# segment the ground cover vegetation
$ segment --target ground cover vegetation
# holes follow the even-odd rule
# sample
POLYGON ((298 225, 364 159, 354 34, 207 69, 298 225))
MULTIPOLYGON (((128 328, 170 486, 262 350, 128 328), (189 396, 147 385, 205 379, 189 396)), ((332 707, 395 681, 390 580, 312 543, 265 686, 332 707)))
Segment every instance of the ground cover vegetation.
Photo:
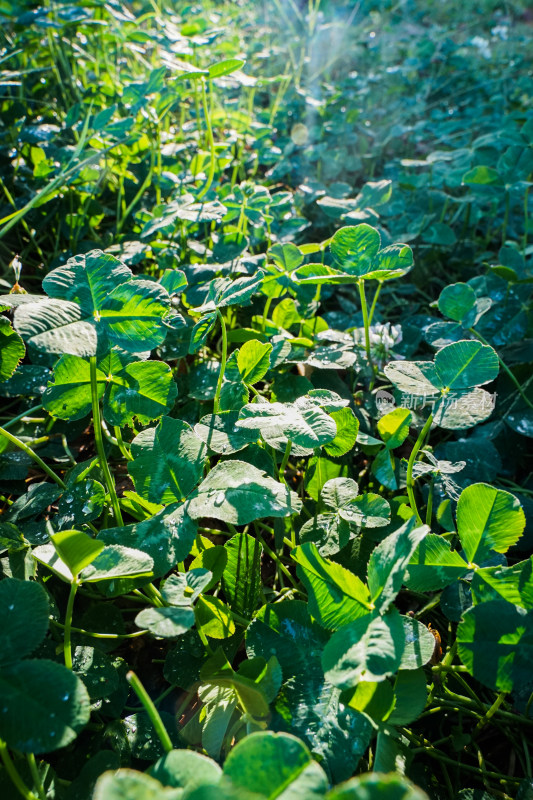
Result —
POLYGON ((525 2, 328 1, 152 2, 0 0, 0 397, 0 617, 0 794, 7 799, 101 800, 310 798, 384 800, 532 798, 533 660, 533 332, 531 306, 533 259, 530 183, 533 172, 533 73, 530 13, 525 2))

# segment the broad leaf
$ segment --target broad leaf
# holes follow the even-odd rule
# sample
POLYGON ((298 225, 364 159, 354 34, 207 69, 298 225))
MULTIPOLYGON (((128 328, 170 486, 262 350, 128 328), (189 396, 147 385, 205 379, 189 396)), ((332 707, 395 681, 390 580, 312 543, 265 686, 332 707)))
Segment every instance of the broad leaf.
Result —
POLYGON ((467 487, 461 494, 457 508, 457 524, 459 534, 468 562, 481 564, 492 550, 503 554, 518 541, 525 527, 525 515, 520 503, 514 495, 502 490, 496 489, 487 484, 479 483, 467 487))
POLYGON ((18 660, 31 654, 44 638, 48 629, 50 608, 47 593, 39 583, 20 580, 7 577, 0 582, 0 613, 2 620, 2 626, 0 630, 0 664, 4 665, 18 660))

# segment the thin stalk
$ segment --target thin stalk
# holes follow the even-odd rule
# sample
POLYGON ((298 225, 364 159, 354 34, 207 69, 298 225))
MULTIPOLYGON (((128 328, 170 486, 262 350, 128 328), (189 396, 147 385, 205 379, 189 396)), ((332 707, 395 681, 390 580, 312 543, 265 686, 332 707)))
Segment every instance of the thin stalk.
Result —
POLYGON ((266 301, 264 308, 262 319, 262 332, 265 333, 266 326, 266 322, 268 317, 268 315, 273 298, 272 296, 269 296, 266 301))
POLYGON ((128 460, 133 460, 133 457, 127 448, 123 440, 122 434, 121 430, 119 426, 114 426, 114 431, 118 446, 123 456, 128 460))
POLYGON ((93 423, 95 442, 100 464, 105 480, 111 500, 117 524, 121 527, 124 525, 114 482, 106 457, 103 440, 97 382, 97 371, 96 356, 90 356, 90 370, 91 392, 93 419, 93 423))
POLYGON ((285 475, 284 475, 289 459, 291 451, 292 445, 292 441, 288 439, 287 443, 282 461, 279 470, 279 481, 286 484, 285 475))
MULTIPOLYGON (((521 385, 516 377, 495 350, 500 365, 516 387, 518 392, 526 404, 533 410, 533 404, 527 397, 523 391, 521 385)), ((469 332, 473 334, 476 338, 484 344, 492 347, 483 336, 470 327, 469 332)))
POLYGON ((222 337, 222 349, 220 370, 216 390, 214 401, 214 414, 218 413, 220 406, 220 397, 224 375, 226 366, 228 345, 227 338, 227 331, 225 322, 222 314, 217 307, 217 315, 220 321, 222 337))
POLYGON ((207 101, 206 82, 204 78, 201 79, 202 95, 202 105, 206 124, 208 144, 209 144, 210 158, 209 170, 207 180, 204 186, 197 196, 199 200, 205 196, 209 190, 212 184, 214 176, 216 159, 215 146, 208 105, 207 101))
POLYGON ((34 753, 27 753, 27 759, 30 770, 34 783, 34 787, 37 791, 40 800, 46 800, 46 792, 42 782, 40 774, 37 765, 34 753))
POLYGON ((433 501, 433 497, 434 479, 432 479, 430 483, 428 497, 426 512, 426 525, 431 526, 432 519, 433 501))
POLYGON ((36 462, 46 474, 56 482, 61 488, 66 489, 66 485, 62 479, 34 452, 32 448, 27 445, 20 439, 9 432, 3 427, 0 426, 0 434, 9 441, 24 452, 36 462))
MULTIPOLYGON (((71 633, 75 633, 93 638, 114 640, 115 639, 120 640, 122 639, 137 638, 149 632, 146 629, 140 630, 127 634, 101 633, 93 632, 77 627, 71 626, 70 629, 71 633)), ((52 619, 50 621, 52 626, 60 628, 64 630, 66 626, 52 619)))
POLYGON ((136 674, 131 670, 126 674, 126 679, 133 689, 149 717, 158 736, 165 751, 170 752, 173 748, 172 742, 156 707, 146 691, 142 683, 136 674))
POLYGON ((510 194, 509 190, 506 190, 505 195, 505 208, 504 219, 502 229, 502 237, 501 242, 502 246, 505 245, 506 238, 510 211, 510 194))
POLYGON ((480 732, 485 725, 489 722, 506 698, 507 694, 506 692, 500 692, 494 702, 491 706, 486 712, 482 719, 479 721, 474 730, 474 735, 480 732))
POLYGON ((20 776, 16 767, 12 760, 5 742, 0 739, 0 757, 4 765, 4 767, 12 782, 20 794, 27 800, 39 800, 35 794, 27 787, 20 776))
POLYGON ((357 283, 359 291, 364 326, 365 338, 365 346, 366 354, 369 366, 373 369, 370 346, 370 329, 367 305, 363 279, 359 279, 357 283))
POLYGON ((383 281, 379 281, 372 303, 368 317, 368 324, 371 325, 373 318, 377 302, 383 285, 383 281))
POLYGON ((64 631, 64 657, 65 665, 68 669, 72 669, 73 664, 72 657, 72 649, 71 640, 72 624, 73 610, 75 598, 79 585, 79 581, 77 577, 75 577, 71 584, 69 596, 66 609, 64 631))
POLYGON ((257 538, 263 547, 265 551, 269 556, 276 564, 281 571, 288 579, 291 583, 294 588, 298 590, 298 585, 295 581, 289 570, 287 568, 283 563, 280 558, 266 543, 261 535, 256 531, 257 538))
POLYGON ((418 523, 422 526, 423 522, 417 508, 414 491, 413 467, 417 456, 431 427, 434 415, 430 414, 416 441, 409 458, 407 467, 406 484, 406 488, 409 499, 410 506, 417 519, 418 523))

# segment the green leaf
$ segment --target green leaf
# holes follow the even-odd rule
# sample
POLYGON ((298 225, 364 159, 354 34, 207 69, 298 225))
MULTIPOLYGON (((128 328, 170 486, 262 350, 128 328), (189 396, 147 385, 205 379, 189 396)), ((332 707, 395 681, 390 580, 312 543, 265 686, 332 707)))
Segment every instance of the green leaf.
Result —
POLYGON ((102 484, 92 478, 86 478, 82 482, 76 483, 65 491, 59 499, 57 524, 60 529, 72 528, 74 524, 83 524, 99 517, 104 507, 106 493, 102 484))
POLYGON ((406 522, 403 526, 383 540, 373 551, 368 564, 368 584, 372 603, 381 612, 385 612, 400 590, 402 585, 405 571, 414 552, 429 532, 428 526, 415 527, 417 521, 413 518, 406 522))
POLYGON ((483 483, 478 483, 467 487, 461 494, 457 508, 457 523, 459 536, 469 563, 482 563, 492 550, 503 554, 520 539, 525 526, 525 515, 518 499, 508 492, 500 490, 483 483))
POLYGON ((73 672, 62 665, 45 659, 20 661, 4 668, 0 673, 0 736, 10 748, 25 753, 45 753, 64 747, 74 740, 89 720, 90 714, 89 696, 83 683, 73 672))
POLYGON ((166 336, 167 330, 161 319, 168 314, 170 307, 170 297, 162 286, 152 281, 138 279, 116 287, 106 298, 99 310, 99 319, 111 343, 120 347, 128 352, 134 353, 153 349, 162 343, 166 336))
POLYGON ((9 379, 13 374, 19 363, 25 354, 25 346, 23 340, 13 329, 8 319, 4 317, 0 317, 0 382, 9 379))
POLYGON ((472 580, 472 594, 475 606, 492 599, 503 599, 512 604, 528 610, 533 610, 533 556, 528 559, 508 567, 502 566, 483 568, 475 571, 472 580))
POLYGON ((217 320, 217 314, 215 310, 202 316, 194 326, 191 335, 189 346, 189 354, 196 353, 206 342, 209 335, 215 327, 217 320))
POLYGON ((82 310, 77 303, 67 301, 50 299, 45 302, 25 303, 16 309, 14 317, 14 327, 26 342, 29 348, 41 353, 59 355, 66 353, 83 357, 95 356, 97 349, 97 333, 93 318, 84 318, 82 310))
POLYGON ((439 297, 438 306, 442 314, 450 319, 460 322, 472 309, 475 305, 476 299, 476 295, 472 287, 465 283, 456 283, 448 286, 443 289, 439 297))
POLYGON ((278 797, 295 798, 304 796, 310 799, 322 796, 328 787, 327 778, 321 767, 314 761, 305 745, 295 737, 284 733, 278 734, 260 731, 248 735, 231 750, 224 764, 222 786, 227 782, 238 789, 245 789, 272 800, 278 797))
POLYGON ((396 408, 380 418, 377 424, 378 431, 386 446, 390 450, 394 449, 402 444, 409 434, 409 429, 412 419, 411 412, 405 408, 396 408))
POLYGON ((75 302, 89 315, 94 317, 105 301, 108 295, 118 286, 132 280, 133 275, 130 269, 117 258, 100 250, 94 250, 84 255, 79 255, 69 259, 65 265, 52 270, 43 278, 43 288, 50 297, 75 302))
POLYGON ((191 750, 179 749, 168 752, 148 769, 150 775, 167 787, 192 789, 203 784, 217 785, 222 772, 221 768, 212 760, 201 754, 191 750))
POLYGON ((90 700, 94 701, 108 696, 119 688, 119 674, 113 661, 104 653, 90 646, 79 646, 74 649, 73 658, 73 670, 82 680, 89 694, 90 700))
POLYGON ((97 780, 94 791, 93 800, 166 800, 176 800, 176 795, 174 791, 164 788, 159 781, 143 773, 130 769, 122 768, 117 770, 104 772, 97 780))
POLYGON ((251 615, 256 608, 261 594, 261 575, 260 570, 262 546, 258 541, 246 533, 242 532, 235 535, 223 546, 227 554, 227 560, 222 579, 225 596, 232 610, 244 615, 251 615))
POLYGON ((190 554, 196 535, 197 527, 186 512, 186 504, 172 504, 147 520, 122 527, 104 529, 99 532, 98 538, 108 544, 122 545, 142 551, 152 558, 154 577, 161 577, 165 575, 190 554))
POLYGON ((418 396, 430 397, 438 393, 444 387, 435 368, 435 365, 430 361, 410 362, 406 361, 390 362, 385 366, 384 371, 386 376, 401 392, 418 396))
POLYGON ((155 636, 159 638, 170 639, 174 639, 180 636, 190 629, 195 624, 195 616, 192 607, 182 606, 172 606, 168 607, 148 608, 138 613, 135 619, 135 624, 142 629, 147 629, 155 636))
POLYGON ((199 596, 195 606, 195 615, 197 627, 201 629, 204 635, 217 639, 225 639, 235 633, 235 624, 229 608, 217 597, 205 596, 199 596))
POLYGON ((334 478, 327 481, 323 486, 321 492, 321 497, 326 506, 333 509, 338 510, 357 498, 359 489, 357 484, 352 478, 334 478))
POLYGON ((399 668, 394 685, 395 706, 393 711, 387 721, 392 725, 406 725, 417 719, 424 709, 426 704, 428 693, 425 674, 423 669, 407 670, 399 668))
POLYGON ((74 530, 65 530, 51 536, 51 540, 58 554, 62 560, 68 567, 72 574, 76 576, 86 567, 92 563, 105 547, 104 543, 96 540, 82 532, 74 530))
POLYGON ((502 183, 500 176, 496 169, 483 165, 479 165, 474 167, 465 173, 462 178, 463 184, 470 185, 501 185, 502 183))
POLYGON ((344 626, 335 632, 325 646, 322 657, 322 664, 326 678, 332 683, 342 689, 348 689, 356 686, 359 681, 381 681, 396 672, 400 665, 404 649, 405 635, 402 620, 396 609, 386 615, 374 617, 368 614, 344 626))
POLYGON ((284 444, 288 440, 301 447, 309 450, 332 441, 337 433, 337 427, 335 421, 315 402, 307 396, 303 396, 292 403, 253 403, 245 405, 240 412, 237 427, 259 429, 263 438, 270 444, 281 450, 285 449, 284 444))
POLYGON ((2 626, 0 630, 0 664, 3 665, 23 658, 31 654, 45 637, 49 624, 50 607, 47 593, 40 584, 7 577, 0 582, 0 613, 2 620, 2 626))
POLYGON ((340 565, 321 557, 315 545, 311 543, 306 543, 294 549, 290 555, 297 563, 297 574, 307 589, 310 613, 325 628, 334 630, 368 613, 370 609, 370 595, 368 589, 358 577, 340 565))
POLYGON ((372 263, 372 267, 364 277, 368 279, 376 279, 381 281, 388 280, 405 275, 410 271, 414 263, 412 250, 408 245, 400 243, 396 243, 387 246, 380 250, 372 263))
POLYGON ((208 79, 210 80, 224 76, 242 68, 246 62, 240 59, 228 59, 217 62, 208 67, 208 79))
POLYGON ((427 664, 431 659, 435 650, 435 638, 431 632, 427 627, 417 620, 408 616, 402 616, 405 636, 405 645, 400 665, 400 670, 415 670, 427 664))
POLYGON ((297 495, 284 484, 279 483, 262 471, 249 463, 237 460, 223 462, 219 462, 211 471, 188 502, 187 511, 192 518, 209 517, 238 525, 244 525, 263 517, 283 517, 298 513, 301 507, 301 502, 297 495))
POLYGON ((531 665, 533 657, 533 614, 502 600, 492 600, 467 610, 457 630, 458 653, 464 665, 477 680, 495 690, 507 692, 529 688, 531 683, 531 665))
POLYGON ((497 377, 499 369, 499 362, 495 351, 491 347, 472 340, 463 340, 446 346, 437 352, 434 359, 435 369, 443 385, 451 389, 466 389, 490 382, 497 377))
POLYGON ((237 427, 236 423, 239 417, 239 411, 226 411, 205 416, 194 427, 194 432, 210 449, 217 453, 224 454, 231 454, 242 450, 249 444, 258 440, 260 435, 259 429, 237 427))
POLYGON ((488 418, 493 412, 496 398, 486 391, 480 388, 469 390, 457 390, 443 395, 434 405, 434 423, 445 429, 458 430, 474 426, 488 418))
POLYGON ((457 551, 452 551, 449 542, 441 536, 429 533, 419 545, 410 560, 406 571, 405 580, 406 585, 414 591, 420 592, 438 590, 450 584, 457 579, 465 575, 468 570, 468 565, 457 551))
POLYGON ((337 432, 334 438, 328 443, 324 447, 325 452, 334 457, 340 457, 350 452, 355 445, 359 429, 359 421, 350 408, 345 408, 333 412, 330 415, 337 427, 337 432))
POLYGON ((333 789, 326 795, 327 800, 371 800, 429 800, 428 795, 413 784, 406 778, 396 774, 387 775, 376 773, 367 773, 367 774, 353 778, 344 784, 333 789))
POLYGON ((164 417, 155 428, 151 428, 141 432, 132 442, 131 449, 134 460, 128 464, 128 470, 133 479, 137 492, 151 502, 160 502, 168 504, 186 497, 200 480, 206 455, 206 447, 187 423, 181 420, 168 417, 164 417))
POLYGON ((270 366, 270 355, 272 348, 271 344, 263 344, 255 339, 251 339, 243 344, 239 351, 237 360, 242 379, 245 384, 252 385, 258 382, 264 377, 270 366))
POLYGON ((343 227, 335 233, 331 241, 330 248, 336 262, 343 271, 358 277, 370 271, 370 266, 380 247, 381 240, 378 230, 362 222, 362 225, 343 227))
POLYGON ((313 456, 308 462, 305 477, 305 488, 308 494, 313 500, 318 501, 320 493, 327 482, 338 477, 347 475, 349 471, 346 464, 342 461, 325 456, 313 456))
POLYGON ((390 506, 387 500, 377 494, 371 493, 365 493, 357 497, 341 507, 338 512, 340 517, 346 521, 362 528, 371 528, 382 527, 388 525, 390 521, 390 506))

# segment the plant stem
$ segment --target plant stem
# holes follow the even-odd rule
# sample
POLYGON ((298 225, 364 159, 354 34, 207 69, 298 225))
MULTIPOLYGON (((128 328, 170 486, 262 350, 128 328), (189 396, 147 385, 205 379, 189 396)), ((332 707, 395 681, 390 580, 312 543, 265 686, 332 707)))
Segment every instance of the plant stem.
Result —
MULTIPOLYGON (((70 626, 70 632, 90 637, 101 639, 118 640, 123 639, 136 638, 140 636, 145 635, 148 631, 144 629, 127 634, 102 633, 92 632, 78 627, 70 626)), ((50 621, 53 626, 58 627, 64 630, 66 626, 52 619, 50 621)))
POLYGON ((93 423, 95 442, 100 464, 111 500, 117 524, 121 527, 124 525, 122 517, 113 477, 112 477, 105 453, 102 432, 99 401, 98 393, 96 356, 90 356, 90 370, 91 392, 93 419, 93 423))
POLYGON ((34 787, 37 791, 40 800, 46 800, 46 792, 42 782, 36 762, 35 756, 32 752, 27 754, 27 759, 30 769, 34 783, 34 787))
POLYGON ((359 279, 357 283, 359 291, 364 326, 365 338, 365 347, 368 363, 371 369, 373 370, 373 366, 371 357, 370 342, 370 338, 369 319, 364 286, 364 279, 359 279))
POLYGON ((15 765, 12 760, 6 745, 4 741, 0 740, 0 757, 4 765, 4 767, 12 782, 20 794, 27 800, 39 800, 35 794, 28 789, 19 774, 15 765))
POLYGON ((12 434, 2 427, 0 427, 0 435, 7 439, 13 444, 22 450, 36 462, 46 474, 54 480, 61 488, 66 489, 66 485, 60 477, 56 475, 38 455, 28 446, 17 437, 12 434))
POLYGON ((500 692, 494 702, 491 706, 486 712, 482 719, 479 721, 474 730, 474 735, 480 732, 482 729, 489 721, 494 715, 504 701, 507 695, 507 692, 500 692))
POLYGON ((212 184, 215 170, 215 159, 216 161, 215 146, 207 100, 206 85, 206 80, 202 77, 200 81, 202 89, 202 104, 207 131, 207 135, 210 151, 210 162, 207 180, 204 186, 197 196, 198 200, 202 199, 207 193, 212 184))
POLYGON ((288 439, 287 443, 282 461, 279 470, 279 481, 286 484, 285 475, 285 470, 286 470, 290 455, 292 446, 292 441, 288 439))
POLYGON ((76 575, 70 586, 70 591, 66 609, 64 631, 64 657, 65 665, 68 669, 72 669, 73 664, 72 659, 71 633, 72 629, 72 622, 74 602, 79 585, 79 581, 76 575))
POLYGON ((17 416, 5 423, 4 428, 5 429, 12 427, 17 423, 30 415, 35 412, 42 409, 42 404, 39 404, 23 412, 17 416))
POLYGON ((170 752, 173 748, 172 742, 159 713, 156 707, 146 691, 142 683, 136 674, 131 670, 126 674, 126 679, 133 689, 149 717, 158 736, 165 751, 170 752))
POLYGON ((121 430, 119 426, 114 426, 114 431, 118 446, 123 456, 128 460, 133 460, 133 457, 126 447, 125 443, 124 443, 121 430))
POLYGON ((410 506, 417 519, 418 523, 422 526, 423 522, 417 508, 414 492, 413 467, 418 453, 424 442, 425 438, 431 427, 434 415, 430 414, 416 441, 409 458, 407 467, 406 486, 410 506))
POLYGON ((220 397, 223 380, 226 366, 228 345, 226 325, 222 314, 217 307, 217 315, 220 321, 222 336, 222 350, 220 370, 218 379, 214 401, 214 414, 218 413, 220 405, 220 397))
POLYGON ((377 302, 383 285, 383 281, 379 281, 378 286, 375 293, 368 317, 368 324, 371 325, 373 318, 377 302))

